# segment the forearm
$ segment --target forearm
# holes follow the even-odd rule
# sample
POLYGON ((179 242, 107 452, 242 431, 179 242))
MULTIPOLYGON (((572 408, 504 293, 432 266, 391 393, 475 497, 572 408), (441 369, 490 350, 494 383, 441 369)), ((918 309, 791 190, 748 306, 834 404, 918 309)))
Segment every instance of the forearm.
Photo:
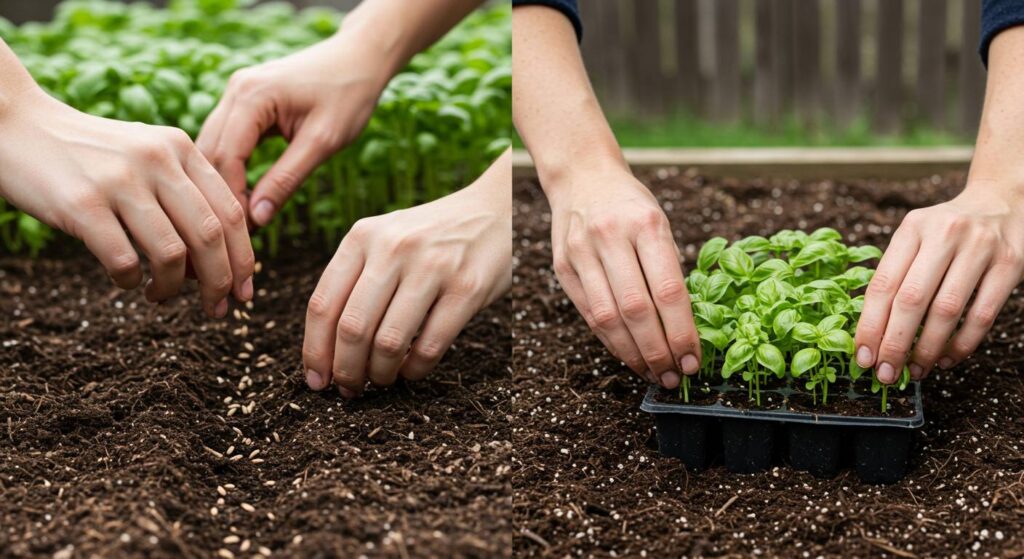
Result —
POLYGON ((3 117, 12 110, 18 98, 27 91, 33 89, 35 83, 27 71, 4 41, 0 38, 0 126, 2 126, 3 117))
POLYGON ((382 56, 387 68, 387 75, 392 76, 402 69, 415 54, 429 47, 475 9, 482 5, 483 0, 418 0, 411 2, 404 0, 365 0, 345 18, 336 37, 340 39, 350 38, 361 43, 368 43, 382 56))
POLYGON ((615 138, 602 112, 587 76, 572 25, 561 13, 545 7, 526 6, 514 8, 513 16, 513 116, 516 127, 535 163, 541 182, 550 198, 553 191, 573 169, 590 169, 596 171, 609 168, 628 169, 615 138))
POLYGON ((1024 27, 1014 27, 1000 33, 991 43, 985 101, 968 182, 969 185, 996 185, 1024 192, 1024 166, 1020 162, 1020 155, 1024 150, 1024 104, 1020 100, 1020 93, 1024 88, 1024 75, 1019 71, 1024 61, 1024 27))

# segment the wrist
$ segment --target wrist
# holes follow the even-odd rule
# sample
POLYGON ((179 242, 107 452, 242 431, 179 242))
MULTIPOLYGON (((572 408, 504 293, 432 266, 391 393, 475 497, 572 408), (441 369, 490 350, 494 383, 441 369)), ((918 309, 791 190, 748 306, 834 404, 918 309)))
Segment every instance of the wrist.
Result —
POLYGON ((357 9, 343 19, 338 31, 328 41, 333 41, 338 49, 354 53, 359 59, 365 61, 364 67, 373 69, 375 73, 375 81, 381 91, 389 82, 406 64, 411 56, 405 47, 404 34, 399 26, 392 21, 382 24, 375 20, 379 17, 374 13, 361 11, 357 9))
POLYGON ((582 158, 565 165, 541 167, 537 167, 539 180, 553 210, 558 210, 568 204, 582 193, 585 198, 591 198, 596 185, 613 184, 632 184, 636 179, 619 151, 600 157, 594 156, 582 158))

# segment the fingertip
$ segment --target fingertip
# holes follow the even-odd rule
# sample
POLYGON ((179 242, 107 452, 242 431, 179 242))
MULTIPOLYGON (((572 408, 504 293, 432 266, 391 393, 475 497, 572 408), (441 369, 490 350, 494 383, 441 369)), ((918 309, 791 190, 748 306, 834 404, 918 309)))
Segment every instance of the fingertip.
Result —
POLYGON ((254 295, 253 277, 248 277, 241 285, 238 290, 237 295, 241 302, 247 302, 252 300, 254 295))
POLYGON ((693 354, 686 354, 680 361, 680 367, 683 373, 687 375, 694 375, 699 371, 700 365, 699 359, 693 354))
POLYGON ((926 369, 922 366, 916 363, 909 364, 910 375, 913 380, 921 380, 926 374, 926 369))
POLYGON ((954 360, 947 356, 943 356, 945 357, 940 358, 938 362, 939 367, 943 369, 947 369, 951 368, 954 364, 954 360))
POLYGON ((308 386, 313 390, 318 391, 322 390, 327 386, 327 382, 324 376, 312 369, 307 369, 306 374, 306 381, 308 386))
POLYGON ((351 400, 357 398, 359 395, 359 393, 339 384, 337 388, 340 395, 347 400, 351 400))
POLYGON ((252 205, 251 210, 253 221, 259 226, 266 226, 272 219, 276 210, 274 203, 267 199, 261 199, 253 202, 252 205))
POLYGON ((216 304, 214 308, 214 316, 219 319, 224 317, 227 315, 228 307, 228 302, 226 297, 216 304))
POLYGON ((896 379, 896 371, 895 366, 887 362, 884 362, 876 368, 876 375, 879 381, 884 384, 893 384, 896 379))
POLYGON ((664 388, 669 389, 673 389, 679 386, 680 378, 678 374, 670 371, 671 372, 666 372, 661 375, 661 383, 664 388))
POLYGON ((870 368, 874 363, 874 358, 872 350, 867 345, 862 345, 857 349, 856 356, 856 361, 859 366, 863 368, 870 368))

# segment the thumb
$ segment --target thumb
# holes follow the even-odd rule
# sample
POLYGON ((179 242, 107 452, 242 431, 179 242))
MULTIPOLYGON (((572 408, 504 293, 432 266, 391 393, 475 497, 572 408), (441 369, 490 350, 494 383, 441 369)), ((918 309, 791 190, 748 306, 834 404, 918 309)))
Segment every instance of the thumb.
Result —
POLYGON ((304 126, 296 135, 282 156, 257 183, 250 197, 249 208, 253 221, 260 226, 267 225, 288 199, 315 169, 324 160, 334 151, 334 143, 330 141, 329 135, 312 126, 304 126))

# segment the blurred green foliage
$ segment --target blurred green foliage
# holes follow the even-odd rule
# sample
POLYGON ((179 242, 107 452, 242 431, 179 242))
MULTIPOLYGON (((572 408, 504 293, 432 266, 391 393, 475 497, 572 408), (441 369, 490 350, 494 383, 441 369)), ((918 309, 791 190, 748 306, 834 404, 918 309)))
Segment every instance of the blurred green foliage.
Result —
MULTIPOLYGON (((165 10, 143 2, 127 4, 108 0, 68 0, 59 5, 53 22, 13 25, 0 17, 0 36, 9 44, 42 87, 53 96, 81 110, 104 117, 181 127, 194 138, 235 70, 280 57, 333 35, 344 14, 328 8, 309 8, 298 11, 289 3, 273 2, 256 5, 246 0, 172 0, 165 10)), ((469 183, 511 143, 511 10, 506 4, 478 10, 427 51, 418 55, 389 83, 370 122, 356 142, 321 166, 270 225, 256 233, 254 243, 275 253, 283 239, 319 239, 332 248, 356 219, 438 198, 469 183)), ((54 236, 45 226, 0 201, 0 241, 8 251, 36 253, 54 236)), ((282 139, 269 139, 259 146, 250 161, 249 184, 254 184, 287 147, 282 139)))

